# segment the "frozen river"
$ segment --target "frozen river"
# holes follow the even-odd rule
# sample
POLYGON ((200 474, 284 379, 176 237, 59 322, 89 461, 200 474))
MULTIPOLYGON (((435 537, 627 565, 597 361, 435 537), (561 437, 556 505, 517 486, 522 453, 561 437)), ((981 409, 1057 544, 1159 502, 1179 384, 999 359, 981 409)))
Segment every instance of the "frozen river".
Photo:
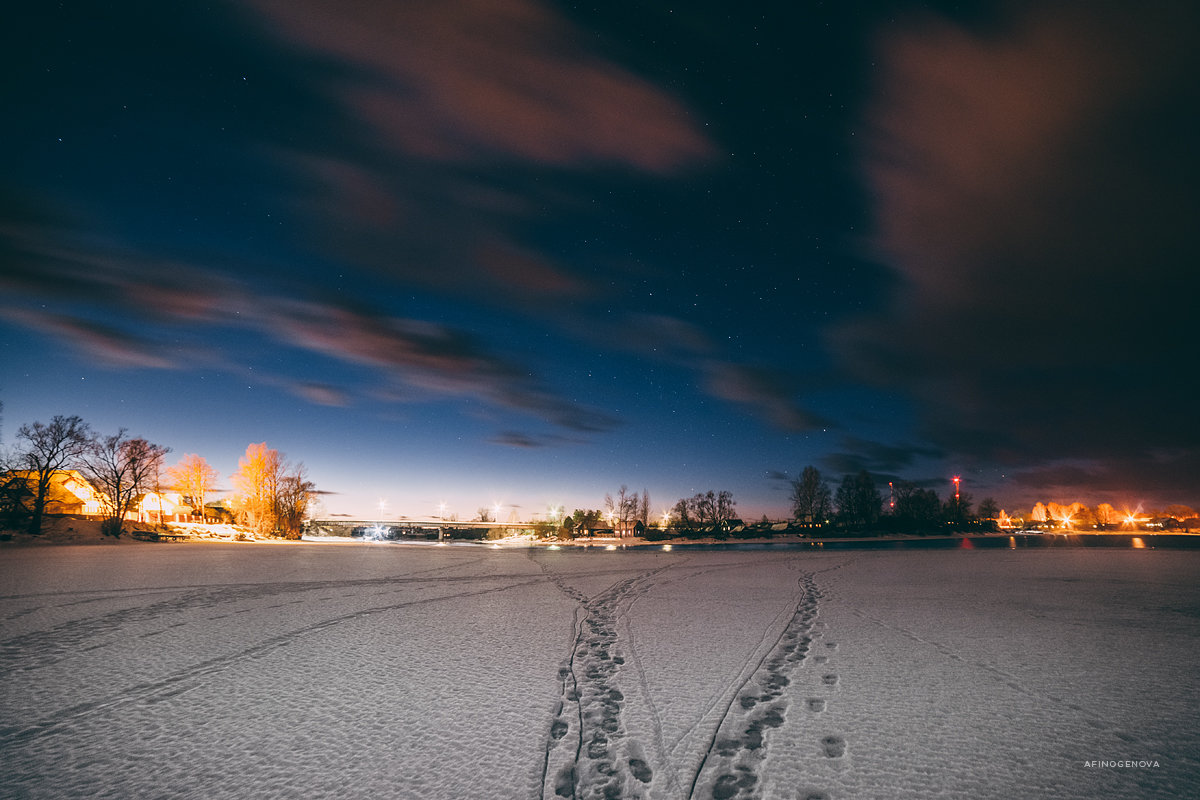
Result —
POLYGON ((393 798, 1002 798, 1182 797, 1200 795, 1200 677, 1200 552, 1080 549, 869 552, 593 552, 384 545, 203 545, 11 548, 0 552, 0 797, 393 798))

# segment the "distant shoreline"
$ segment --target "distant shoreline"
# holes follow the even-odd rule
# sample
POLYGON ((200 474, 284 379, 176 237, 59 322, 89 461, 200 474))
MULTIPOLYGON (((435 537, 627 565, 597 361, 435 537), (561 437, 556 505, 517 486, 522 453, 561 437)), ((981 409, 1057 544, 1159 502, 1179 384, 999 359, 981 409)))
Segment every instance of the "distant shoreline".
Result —
POLYGON ((570 540, 534 540, 524 537, 494 540, 448 540, 443 542, 404 538, 378 541, 354 537, 307 537, 297 540, 253 537, 233 526, 167 525, 130 524, 132 529, 116 539, 101 535, 98 520, 68 517, 49 517, 40 536, 32 536, 22 531, 4 531, 0 547, 35 547, 68 545, 111 546, 225 543, 229 544, 316 545, 364 545, 420 547, 459 546, 499 549, 533 548, 548 550, 776 550, 783 551, 863 549, 1012 549, 1068 547, 1101 547, 1137 549, 1173 548, 1200 549, 1200 534, 1185 532, 1071 532, 1053 533, 1001 532, 992 533, 962 532, 924 535, 904 534, 805 537, 792 534, 750 538, 675 538, 652 541, 644 538, 595 537, 570 540), (135 531, 148 538, 156 533, 185 536, 178 541, 148 541, 134 537, 135 531))

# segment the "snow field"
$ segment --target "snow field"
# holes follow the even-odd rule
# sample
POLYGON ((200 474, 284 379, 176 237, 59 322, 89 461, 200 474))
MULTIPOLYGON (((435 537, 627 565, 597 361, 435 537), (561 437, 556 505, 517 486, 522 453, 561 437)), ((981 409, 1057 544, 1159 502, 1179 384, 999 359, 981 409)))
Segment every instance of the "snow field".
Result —
POLYGON ((0 797, 89 797, 659 798, 1108 797, 1176 797, 1200 793, 1200 684, 1191 667, 1200 637, 1200 555, 1188 552, 1080 550, 873 552, 592 552, 380 545, 70 547, 9 549, 0 558, 0 797), (1098 768, 1087 761, 1149 758, 1155 768, 1098 768))

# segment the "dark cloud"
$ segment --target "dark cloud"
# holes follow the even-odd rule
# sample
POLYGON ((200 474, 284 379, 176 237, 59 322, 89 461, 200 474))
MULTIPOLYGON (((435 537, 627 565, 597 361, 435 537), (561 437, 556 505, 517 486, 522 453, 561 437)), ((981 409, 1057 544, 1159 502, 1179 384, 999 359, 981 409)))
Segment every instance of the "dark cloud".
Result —
MULTIPOLYGON (((398 317, 361 305, 315 300, 265 292, 263 284, 249 284, 222 272, 177 263, 165 264, 110 245, 95 252, 65 243, 73 237, 70 231, 38 228, 5 238, 6 250, 20 250, 37 260, 37 269, 0 274, 0 316, 10 322, 46 332, 111 365, 129 368, 168 368, 203 362, 236 373, 248 366, 239 350, 215 345, 208 335, 218 328, 253 334, 254 338, 371 370, 378 384, 393 387, 393 395, 408 387, 419 397, 471 396, 497 407, 530 414, 572 431, 593 433, 609 429, 615 423, 605 415, 565 399, 540 384, 527 369, 483 344, 472 332, 435 322, 398 317), (169 355, 159 342, 167 337, 192 341, 169 355), (52 245, 38 240, 39 235, 60 239, 52 245), (74 311, 86 299, 86 314, 74 311)), ((346 391, 321 382, 259 374, 261 378, 320 405, 344 405, 351 401, 346 391)))
POLYGON ((175 365, 162 354, 160 348, 152 342, 107 325, 89 320, 52 312, 0 306, 0 319, 49 334, 86 355, 112 367, 121 368, 167 368, 175 365))
POLYGON ((875 475, 894 480, 899 475, 904 473, 921 459, 940 459, 945 455, 941 450, 928 446, 912 444, 887 444, 845 435, 839 443, 844 450, 825 455, 821 459, 822 466, 834 473, 843 474, 853 474, 864 470, 875 475))
MULTIPOLYGON (((839 326, 830 342, 856 375, 915 396, 929 440, 960 456, 1017 464, 1059 459, 1099 459, 1117 475, 1158 449, 1178 447, 1200 453, 1200 428, 1180 380, 1200 339, 1184 307, 1198 286, 1200 171, 1194 140, 1200 66, 1200 8, 1165 2, 1131 4, 1060 2, 1011 6, 1001 24, 979 31, 928 16, 883 31, 879 40, 880 76, 865 117, 871 133, 862 166, 874 199, 874 247, 905 281, 885 316, 839 326)), ((1200 481, 1200 458, 1185 470, 1189 480, 1200 481)))
POLYGON ((516 432, 504 432, 492 438, 490 441, 495 444, 524 449, 533 449, 543 447, 546 443, 539 438, 516 432))
POLYGON ((1029 506, 1038 501, 1052 501, 1061 503, 1080 502, 1090 505, 1107 502, 1119 508, 1162 506, 1174 503, 1200 504, 1200 487, 1195 478, 1195 454, 1191 451, 1178 449, 1133 455, 1122 461, 1082 462, 1056 462, 1017 472, 1012 478, 1029 506))
POLYGON ((784 431, 804 431, 835 426, 832 421, 802 408, 797 398, 798 390, 794 378, 785 371, 775 368, 724 362, 708 362, 703 365, 703 389, 713 396, 742 407, 763 418, 784 431))

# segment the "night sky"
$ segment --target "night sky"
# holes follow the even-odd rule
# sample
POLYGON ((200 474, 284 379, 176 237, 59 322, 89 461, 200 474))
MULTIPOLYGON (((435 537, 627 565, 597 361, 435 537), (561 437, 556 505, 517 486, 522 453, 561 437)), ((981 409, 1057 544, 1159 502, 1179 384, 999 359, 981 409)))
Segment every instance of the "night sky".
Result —
POLYGON ((596 508, 622 484, 649 491, 656 512, 697 491, 730 489, 745 518, 788 514, 788 478, 813 463, 835 484, 848 471, 920 481, 945 496, 956 473, 976 500, 991 495, 1012 512, 1042 501, 1129 504, 1200 503, 1200 425, 1197 420, 1200 234, 1200 4, 1176 2, 852 3, 605 2, 585 5, 532 0, 125 2, 29 3, 5 16, 0 144, 0 443, 10 447, 20 424, 76 413, 104 434, 121 427, 173 449, 167 464, 197 452, 228 478, 247 444, 261 441, 306 464, 329 513, 435 515, 441 503, 464 519, 499 502, 524 517, 549 505, 596 508))

